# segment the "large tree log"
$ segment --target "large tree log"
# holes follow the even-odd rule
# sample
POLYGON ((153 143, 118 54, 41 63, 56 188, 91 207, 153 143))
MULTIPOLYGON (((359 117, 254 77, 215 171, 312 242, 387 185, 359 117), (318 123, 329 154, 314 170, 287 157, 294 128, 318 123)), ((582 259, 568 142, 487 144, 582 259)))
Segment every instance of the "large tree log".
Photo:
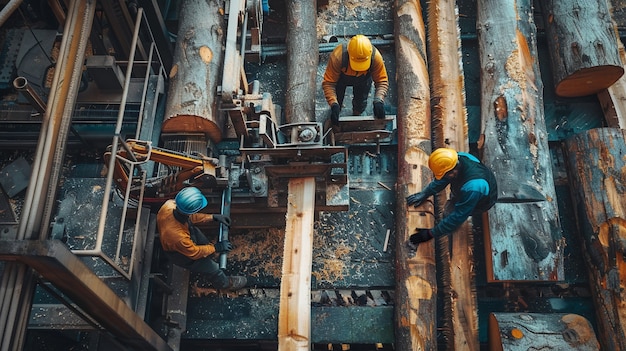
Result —
POLYGON ((173 66, 170 72, 170 77, 165 116, 162 127, 162 133, 202 133, 207 135, 212 141, 217 143, 221 140, 224 117, 218 113, 215 99, 217 90, 218 80, 222 71, 224 33, 225 31, 223 17, 220 13, 222 9, 219 2, 215 0, 202 1, 191 0, 182 2, 179 18, 178 40, 174 49, 173 66))
MULTIPOLYGON (((430 100, 425 39, 425 30, 420 1, 396 0, 394 24, 397 74, 398 106, 397 114, 398 130, 398 199, 404 199, 407 195, 419 191, 431 181, 432 173, 427 166, 428 156, 431 150, 430 135, 430 100)), ((433 241, 420 245, 416 255, 411 255, 405 244, 409 236, 417 228, 430 228, 434 225, 433 204, 428 201, 417 209, 411 207, 407 208, 405 200, 397 202, 396 263, 396 280, 395 317, 396 349, 401 351, 416 350, 436 350, 436 272, 433 241)))
MULTIPOLYGON (((431 82, 432 121, 433 143, 435 147, 448 147, 465 152, 469 152, 467 116, 465 101, 463 68, 461 64, 461 51, 460 30, 458 24, 458 9, 454 0, 430 1, 428 8, 429 73, 431 82)), ((444 325, 440 328, 444 335, 444 339, 448 344, 446 349, 459 351, 463 350, 478 351, 480 347, 478 333, 478 321, 476 301, 473 262, 473 252, 472 223, 470 218, 450 236, 440 237, 437 255, 440 261, 439 269, 443 278, 444 325), (452 247, 447 241, 452 240, 452 247)), ((449 187, 445 192, 441 192, 439 204, 443 204, 449 196, 449 187)), ((441 205, 437 212, 441 214, 441 205)))
POLYGON ((610 86, 620 78, 624 72, 618 53, 616 36, 606 0, 539 0, 542 10, 547 38, 552 64, 552 69, 556 93, 561 96, 568 97, 574 97, 594 94, 610 86))
POLYGON ((568 167, 572 192, 578 215, 580 232, 584 244, 586 261, 589 266, 590 284, 596 309, 598 330, 603 349, 608 350, 626 350, 626 298, 623 291, 626 280, 626 267, 623 256, 626 251, 626 172, 626 142, 626 131, 612 128, 599 128, 581 133, 567 140, 568 167))
POLYGON ((479 0, 478 5, 478 17, 477 26, 480 53, 482 97, 481 101, 482 129, 479 145, 483 152, 482 161, 494 171, 498 184, 499 196, 504 203, 497 203, 489 212, 488 219, 490 235, 486 236, 486 257, 493 262, 487 267, 489 280, 559 280, 563 278, 563 245, 551 165, 544 115, 542 95, 543 87, 537 60, 536 35, 531 0, 504 1, 496 0, 479 0))
POLYGON ((319 57, 316 27, 316 1, 287 0, 287 13, 288 27, 286 40, 287 48, 288 65, 285 110, 285 115, 287 123, 315 121, 315 109, 316 77, 319 57))
POLYGON ((595 351, 600 350, 600 346, 597 340, 592 326, 588 320, 580 315, 570 314, 512 313, 491 313, 489 317, 489 350, 525 351, 532 350, 564 350, 595 351))
MULTIPOLYGON (((607 126, 610 127, 626 129, 626 76, 622 75, 615 83, 604 90, 602 90, 597 94, 603 111, 607 126)), ((623 67, 626 64, 626 52, 623 44, 618 36, 617 40, 619 56, 623 67)), ((614 30, 617 31, 616 25, 614 30)))

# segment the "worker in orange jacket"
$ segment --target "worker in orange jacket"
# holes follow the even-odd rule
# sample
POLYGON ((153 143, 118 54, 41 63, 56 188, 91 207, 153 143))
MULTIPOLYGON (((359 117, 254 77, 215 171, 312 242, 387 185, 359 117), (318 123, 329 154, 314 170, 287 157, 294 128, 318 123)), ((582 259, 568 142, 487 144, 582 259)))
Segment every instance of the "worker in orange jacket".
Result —
POLYGON ((338 45, 331 53, 324 75, 322 85, 324 95, 331 109, 331 120, 333 124, 337 125, 347 86, 353 86, 352 115, 361 115, 366 107, 369 92, 374 81, 375 89, 373 104, 374 117, 381 119, 385 117, 384 102, 389 86, 387 73, 384 61, 379 51, 373 46, 368 38, 362 35, 356 35, 346 44, 338 45))
POLYGON ((200 190, 194 187, 188 187, 181 190, 174 199, 166 201, 159 210, 157 216, 157 223, 162 247, 169 260, 174 264, 205 275, 215 288, 220 289, 237 290, 243 288, 247 282, 246 276, 227 276, 215 261, 209 257, 213 252, 226 253, 233 249, 229 240, 222 240, 212 245, 199 228, 194 225, 215 221, 227 226, 231 224, 230 217, 218 214, 197 213, 207 205, 207 200, 200 190))

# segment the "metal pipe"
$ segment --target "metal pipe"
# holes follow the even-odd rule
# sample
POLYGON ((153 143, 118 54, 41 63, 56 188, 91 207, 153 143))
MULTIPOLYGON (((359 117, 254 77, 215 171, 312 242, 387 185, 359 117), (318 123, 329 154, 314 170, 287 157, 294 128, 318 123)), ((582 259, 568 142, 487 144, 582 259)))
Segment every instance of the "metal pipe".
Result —
POLYGON ((24 0, 12 0, 4 6, 0 12, 0 26, 4 25, 4 24, 16 9, 20 6, 23 1, 24 0))
MULTIPOLYGON (((230 216, 231 202, 231 188, 230 186, 223 190, 221 215, 230 216)), ((224 225, 225 224, 220 223, 220 230, 218 238, 219 241, 228 240, 229 230, 228 226, 224 225)), ((219 265, 221 269, 226 269, 227 259, 227 253, 221 253, 219 257, 219 265)))
POLYGON ((43 114, 46 112, 46 105, 41 98, 28 82, 25 77, 20 76, 14 79, 13 84, 14 88, 23 94, 29 101, 37 111, 43 114))

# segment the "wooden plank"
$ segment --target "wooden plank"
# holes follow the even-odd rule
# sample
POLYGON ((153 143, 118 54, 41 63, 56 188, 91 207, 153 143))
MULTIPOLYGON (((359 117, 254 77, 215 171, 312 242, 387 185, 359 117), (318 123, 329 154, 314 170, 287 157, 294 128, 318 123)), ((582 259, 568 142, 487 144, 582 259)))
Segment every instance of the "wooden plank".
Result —
POLYGON ((543 15, 548 46, 555 49, 549 50, 556 93, 560 96, 569 97, 584 96, 594 94, 610 86, 622 76, 624 72, 618 53, 617 42, 617 32, 614 28, 606 0, 544 0, 539 2, 543 15), (585 30, 571 30, 574 28, 585 28, 585 30))
MULTIPOLYGON (((458 9, 455 0, 429 1, 428 11, 429 73, 431 78, 433 143, 436 148, 447 147, 460 151, 469 152, 467 114, 465 98, 464 74, 462 65, 460 31, 458 24, 458 9)), ((473 263, 473 249, 472 224, 471 218, 447 238, 440 239, 438 253, 444 292, 442 333, 448 349, 478 351, 480 347, 478 332, 478 322, 473 263)), ((439 195, 440 203, 444 205, 450 194, 449 187, 439 195)), ((439 206, 438 213, 443 213, 443 206, 439 206)))
POLYGON ((493 170, 498 184, 498 192, 501 198, 509 199, 512 203, 498 203, 488 212, 488 224, 490 247, 486 252, 494 256, 492 265, 488 267, 488 280, 560 280, 564 279, 563 258, 563 243, 546 128, 542 95, 543 85, 537 60, 536 29, 533 21, 532 0, 505 2, 497 0, 480 0, 478 4, 478 30, 481 70, 481 111, 482 127, 479 143, 483 163, 493 170), (546 200, 527 203, 515 203, 524 199, 537 200, 546 200))
POLYGON ((615 128, 600 128, 586 131, 567 140, 566 147, 574 208, 579 209, 578 217, 586 264, 588 265, 589 281, 597 314, 597 327, 603 349, 610 350, 626 349, 626 298, 621 290, 626 279, 626 263, 623 256, 626 248, 626 190, 623 185, 626 163, 623 156, 626 152, 626 131, 615 128))
POLYGON ((315 197, 315 177, 308 178, 293 178, 289 180, 288 191, 288 205, 286 219, 285 242, 284 249, 280 295, 280 303, 278 327, 278 350, 288 351, 301 350, 311 350, 311 331, 310 327, 311 313, 311 277, 313 232, 315 197))
MULTIPOLYGON (((404 0, 395 0, 394 31, 397 69, 396 76, 398 100, 397 120, 398 124, 398 166, 397 197, 400 200, 411 194, 419 191, 430 182, 433 173, 426 167, 431 149, 430 91, 427 67, 425 29, 420 2, 404 0)), ((397 202, 396 253, 396 280, 395 349, 400 350, 435 350, 437 337, 436 318, 436 267, 433 241, 420 245, 416 254, 409 251, 406 245, 407 240, 417 227, 430 228, 434 226, 433 206, 431 202, 424 203, 419 208, 407 207, 404 200, 397 202)))

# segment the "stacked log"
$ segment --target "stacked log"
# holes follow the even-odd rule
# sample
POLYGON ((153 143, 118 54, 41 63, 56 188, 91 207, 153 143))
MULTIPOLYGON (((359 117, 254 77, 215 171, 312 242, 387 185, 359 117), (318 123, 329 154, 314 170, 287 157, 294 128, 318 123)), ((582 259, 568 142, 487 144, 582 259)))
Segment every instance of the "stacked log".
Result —
POLYGON ((626 350, 626 300, 623 291, 626 280, 626 265, 624 261, 624 253, 626 249, 626 171, 626 131, 614 128, 600 128, 586 131, 566 140, 566 147, 571 189, 579 223, 579 232, 582 237, 584 258, 588 267, 590 285, 594 301, 599 339, 604 350, 626 350))
POLYGON ((536 30, 533 20, 532 0, 521 0, 506 2, 495 0, 482 0, 477 2, 478 8, 477 30, 479 41, 481 69, 481 104, 482 132, 478 145, 482 152, 482 160, 495 174, 502 203, 498 203, 489 211, 485 250, 488 263, 488 279, 513 281, 536 280, 563 280, 563 242, 553 179, 543 108, 543 86, 537 61, 536 30))
MULTIPOLYGON (((458 151, 469 152, 467 116, 465 101, 463 68, 461 64, 461 50, 460 31, 458 25, 458 11, 455 0, 429 1, 428 10, 428 40, 429 72, 431 84, 432 120, 433 144, 435 148, 444 147, 452 148, 458 151)), ((463 350, 478 351, 480 347, 478 335, 478 322, 473 263, 473 251, 472 222, 471 217, 451 235, 440 238, 437 247, 438 269, 442 278, 443 302, 443 324, 441 328, 447 350, 463 350)), ((440 194, 438 204, 444 204, 449 195, 449 187, 440 194)), ((437 206, 439 215, 443 206, 437 206)))
POLYGON ((595 94, 613 84, 623 75, 624 71, 617 48, 617 36, 611 18, 606 0, 543 0, 538 2, 541 7, 545 24, 546 35, 551 59, 556 95, 567 97, 575 97, 595 94))
MULTIPOLYGON (((394 22, 397 75, 398 108, 397 112, 398 134, 398 176, 397 199, 403 199, 408 195, 419 191, 431 181, 432 173, 426 165, 431 149, 430 95, 425 36, 425 29, 420 1, 412 0, 396 0, 394 22)), ((395 326, 396 340, 395 349, 400 350, 436 350, 436 277, 434 243, 430 242, 420 245, 416 254, 412 254, 405 245, 409 237, 418 228, 430 228, 434 225, 433 204, 428 201, 418 208, 407 208, 405 201, 398 201, 397 207, 396 256, 396 291, 395 326)))

